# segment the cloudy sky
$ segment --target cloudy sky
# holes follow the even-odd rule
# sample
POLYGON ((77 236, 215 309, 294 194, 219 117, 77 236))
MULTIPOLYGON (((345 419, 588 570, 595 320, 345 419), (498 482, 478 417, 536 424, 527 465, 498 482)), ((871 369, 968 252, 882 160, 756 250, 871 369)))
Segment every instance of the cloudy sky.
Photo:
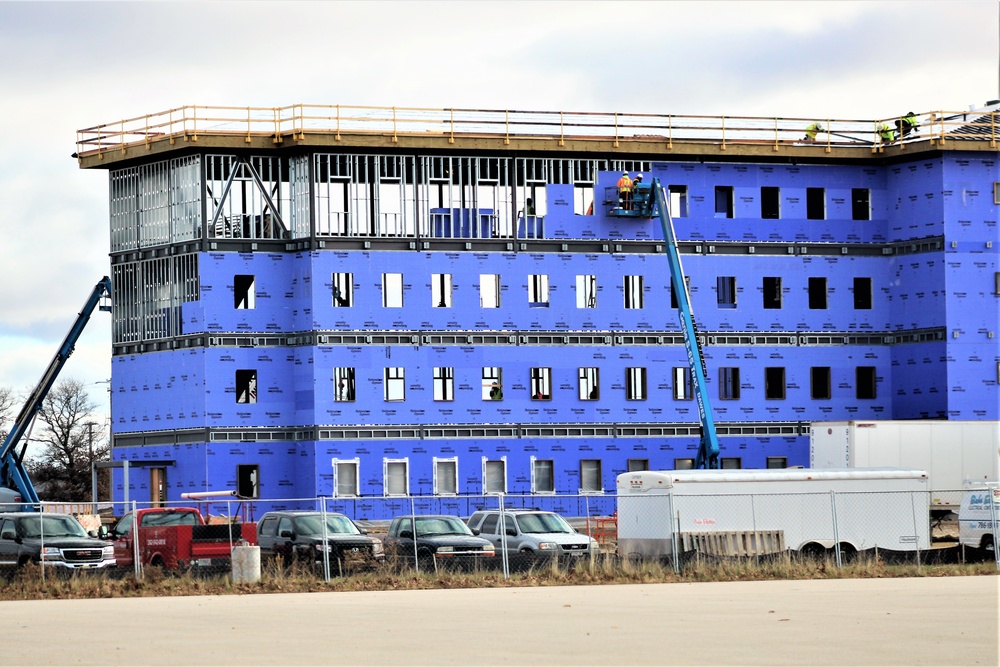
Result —
MULTIPOLYGON (((0 257, 0 386, 21 391, 35 385, 98 278, 109 273, 107 172, 80 170, 72 156, 77 129, 186 105, 274 107, 299 103, 453 108, 545 110, 874 119, 915 111, 961 111, 1000 97, 1000 5, 996 0, 879 2, 654 2, 521 1, 403 2, 0 2, 0 199, 4 201, 0 257)), ((110 317, 97 312, 62 374, 92 386, 93 398, 106 407, 104 380, 110 378, 110 317)))

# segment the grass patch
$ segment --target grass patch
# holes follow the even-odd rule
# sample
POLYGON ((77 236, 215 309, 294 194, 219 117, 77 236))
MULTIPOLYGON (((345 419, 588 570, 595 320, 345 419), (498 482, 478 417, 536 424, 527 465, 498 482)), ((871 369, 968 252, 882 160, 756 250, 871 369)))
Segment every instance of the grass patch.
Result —
POLYGON ((233 584, 229 575, 174 574, 148 567, 142 580, 136 580, 130 570, 112 575, 93 573, 62 575, 47 571, 43 582, 39 565, 29 565, 19 570, 6 586, 0 587, 0 600, 71 599, 320 592, 405 590, 653 583, 916 577, 998 575, 994 562, 922 565, 888 563, 870 556, 862 556, 838 569, 832 559, 800 560, 782 557, 757 561, 750 559, 694 559, 684 562, 681 573, 675 573, 670 564, 621 560, 608 556, 591 563, 576 564, 572 569, 545 562, 512 574, 507 580, 498 569, 467 572, 442 571, 418 573, 402 567, 388 566, 372 571, 332 577, 329 583, 308 565, 272 563, 263 565, 261 582, 251 584, 233 584))

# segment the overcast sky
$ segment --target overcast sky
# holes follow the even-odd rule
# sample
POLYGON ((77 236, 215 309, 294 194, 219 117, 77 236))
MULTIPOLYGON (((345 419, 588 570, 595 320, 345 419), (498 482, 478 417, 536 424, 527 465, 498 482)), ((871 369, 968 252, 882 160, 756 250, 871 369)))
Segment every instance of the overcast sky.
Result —
MULTIPOLYGON (((632 112, 641 113, 875 119, 912 111, 961 111, 1000 97, 998 46, 1000 7, 997 0, 877 2, 586 2, 473 2, 4 2, 0 0, 0 198, 3 202, 0 277, 0 385, 20 391, 35 385, 98 279, 109 273, 108 172, 80 170, 72 156, 77 129, 186 105, 277 107, 299 103, 454 108, 632 112)), ((110 377, 110 316, 97 312, 62 374, 92 386, 94 399, 106 406, 104 381, 110 377)))

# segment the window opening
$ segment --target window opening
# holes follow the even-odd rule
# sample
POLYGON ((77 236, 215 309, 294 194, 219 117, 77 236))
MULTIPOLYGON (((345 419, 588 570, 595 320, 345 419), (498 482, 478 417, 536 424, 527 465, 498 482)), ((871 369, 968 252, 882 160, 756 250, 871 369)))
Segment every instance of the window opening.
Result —
POLYGON ((601 459, 583 459, 580 463, 580 467, 581 493, 599 493, 603 492, 601 459))
POLYGON ((876 399, 876 368, 872 366, 861 366, 856 368, 856 399, 876 399))
POLYGON ((483 491, 485 494, 506 493, 506 462, 504 459, 496 460, 488 460, 484 459, 483 468, 483 491))
POLYGON ((408 461, 405 459, 396 460, 384 459, 384 478, 385 482, 384 495, 389 496, 404 496, 408 495, 408 461))
POLYGON ((253 404, 257 403, 257 370, 237 370, 235 376, 237 403, 246 404, 253 404))
POLYGON ((405 400, 405 369, 402 367, 388 367, 385 369, 384 382, 384 400, 388 402, 402 401, 405 400))
POLYGON ((436 367, 433 369, 434 401, 454 401, 454 369, 451 367, 436 367))
POLYGON ((237 497, 244 499, 254 499, 259 498, 260 478, 260 466, 257 464, 237 464, 236 481, 237 479, 237 497))
POLYGON ((351 307, 354 305, 353 300, 353 273, 332 273, 332 303, 333 307, 351 307))
POLYGON ((689 216, 688 199, 688 188, 684 185, 670 185, 668 188, 670 207, 669 211, 671 218, 685 218, 689 216))
POLYGON ((870 192, 869 189, 860 188, 852 189, 852 220, 871 220, 870 192))
POLYGON ((578 396, 580 400, 599 400, 599 369, 595 367, 582 367, 578 369, 578 377, 579 381, 578 388, 578 396))
POLYGON ((356 389, 355 370, 353 367, 336 367, 334 371, 335 401, 340 402, 353 402, 355 399, 355 387, 356 389))
POLYGON ((441 459, 434 457, 434 495, 456 495, 458 491, 457 458, 441 459))
POLYGON ((720 459, 720 469, 742 469, 742 462, 740 457, 724 457, 720 459))
POLYGON ((780 216, 780 188, 771 186, 761 187, 761 219, 778 219, 780 216))
POLYGON ((872 294, 872 279, 869 277, 855 277, 853 282, 854 306, 855 310, 868 310, 872 308, 873 295, 872 294))
POLYGON ((360 459, 346 460, 333 459, 335 497, 357 497, 359 494, 359 465, 360 459))
POLYGON ((811 379, 811 398, 817 400, 828 400, 832 398, 831 367, 812 367, 810 371, 811 379))
POLYGON ((501 286, 499 274, 480 274, 480 294, 481 308, 499 308, 501 303, 501 286))
POLYGON ((787 468, 787 457, 777 456, 768 456, 766 459, 766 469, 782 469, 787 468))
POLYGON ((809 309, 827 309, 828 305, 827 300, 827 279, 824 277, 809 277, 808 282, 809 309))
POLYGON ((624 304, 626 309, 642 309, 644 306, 644 277, 640 275, 628 275, 624 277, 624 304))
POLYGON ((646 400, 647 396, 647 375, 646 368, 642 367, 628 367, 626 370, 626 399, 638 401, 646 400))
POLYGON ((530 369, 530 387, 532 400, 551 400, 551 368, 536 367, 530 369))
POLYGON ((649 459, 628 459, 627 464, 627 472, 633 472, 646 471, 650 470, 649 463, 649 459))
POLYGON ((255 277, 252 275, 234 275, 234 309, 255 309, 255 277))
POLYGON ((532 489, 534 493, 555 493, 554 476, 554 462, 551 460, 534 460, 532 464, 532 470, 533 474, 532 481, 533 486, 532 489))
POLYGON ((675 400, 691 400, 693 397, 693 383, 691 371, 689 367, 674 367, 672 371, 673 383, 673 396, 675 400))
POLYGON ((432 274, 431 290, 432 294, 432 307, 439 308, 448 308, 452 307, 452 274, 432 274))
POLYGON ((576 294, 577 308, 596 308, 597 288, 596 275, 576 275, 576 294))
POLYGON ((528 301, 530 306, 548 306, 549 302, 549 289, 548 276, 544 274, 530 274, 528 282, 528 301))
POLYGON ((403 308, 403 274, 399 273, 382 273, 383 289, 383 307, 390 308, 403 308))
POLYGON ((806 189, 807 219, 818 220, 826 219, 825 202, 825 188, 810 187, 806 189))
POLYGON ((732 276, 717 276, 717 302, 719 308, 736 308, 737 303, 736 296, 736 278, 732 276))
POLYGON ((777 400, 784 399, 786 390, 785 377, 785 367, 765 367, 765 399, 777 400))
POLYGON ((487 400, 496 401, 503 400, 503 391, 502 368, 498 367, 482 367, 482 400, 487 400))
POLYGON ((740 398, 740 376, 738 367, 720 367, 720 399, 725 400, 736 400, 740 398))
MULTIPOLYGON (((678 309, 677 292, 672 277, 671 278, 670 282, 671 290, 671 309, 678 309)), ((685 275, 684 281, 689 293, 690 293, 690 277, 685 275)))
POLYGON ((674 470, 690 470, 695 468, 695 458, 674 458, 674 470))
POLYGON ((733 186, 715 186, 715 218, 734 218, 734 190, 733 186))
POLYGON ((782 305, 782 282, 780 277, 764 277, 762 289, 763 295, 763 309, 781 309, 782 305))

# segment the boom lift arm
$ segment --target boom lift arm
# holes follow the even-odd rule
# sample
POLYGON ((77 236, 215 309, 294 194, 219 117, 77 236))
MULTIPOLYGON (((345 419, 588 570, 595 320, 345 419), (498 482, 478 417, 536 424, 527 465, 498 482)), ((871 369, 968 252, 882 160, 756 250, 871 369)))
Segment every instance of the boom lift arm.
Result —
MULTIPOLYGON (((696 468, 710 468, 714 469, 719 467, 719 444, 706 383, 706 369, 695 327, 690 297, 681 264, 680 256, 664 190, 659 179, 653 178, 651 184, 652 196, 647 199, 645 205, 651 208, 655 204, 663 231, 667 258, 673 288, 675 292, 681 326, 683 333, 690 368, 694 383, 694 391, 698 409, 701 428, 701 437, 695 465, 696 468)), ((648 210, 648 215, 652 218, 652 211, 648 210)))
POLYGON ((18 452, 16 449, 34 418, 41 409, 44 400, 66 362, 75 349, 75 345, 94 311, 100 305, 100 310, 111 311, 110 305, 102 303, 102 299, 111 297, 111 280, 106 275, 96 285, 71 329, 37 385, 30 395, 6 437, 0 450, 0 484, 9 489, 17 490, 24 504, 37 505, 40 501, 38 495, 23 466, 23 461, 27 442, 18 452))

